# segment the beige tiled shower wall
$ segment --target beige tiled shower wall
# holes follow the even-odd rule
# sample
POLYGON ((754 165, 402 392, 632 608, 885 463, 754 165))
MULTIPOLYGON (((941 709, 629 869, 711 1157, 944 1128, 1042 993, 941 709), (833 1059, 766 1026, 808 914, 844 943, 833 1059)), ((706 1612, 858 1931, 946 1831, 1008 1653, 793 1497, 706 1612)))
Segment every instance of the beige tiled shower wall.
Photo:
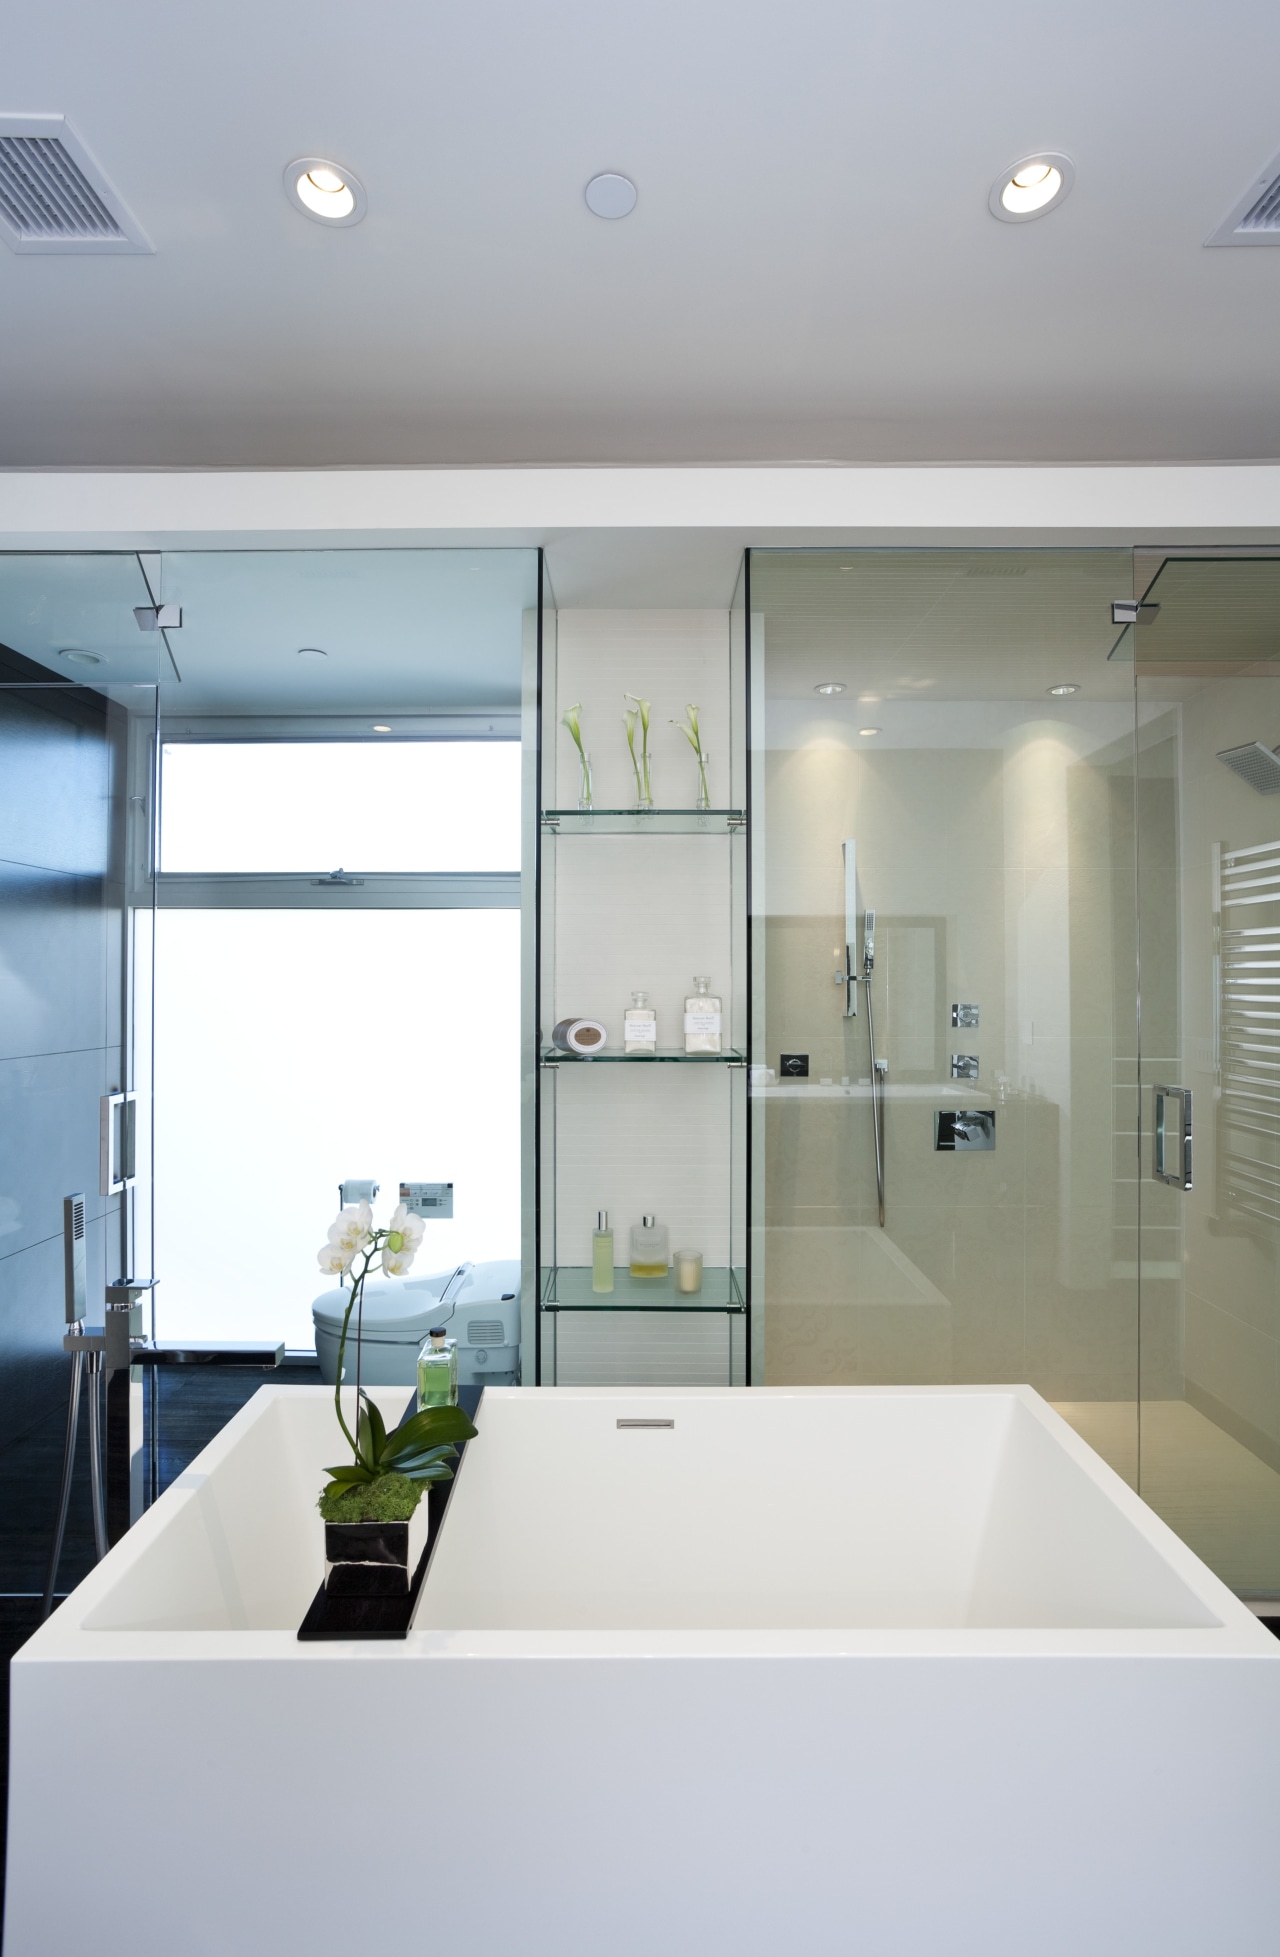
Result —
MULTIPOLYGON (((765 1048, 771 1069, 784 1051, 809 1053, 810 1081, 758 1090, 765 1136, 767 1367, 770 1381, 1028 1381, 1055 1399, 1134 1399, 1137 1355, 1136 1073, 1132 717, 1118 706, 1111 721, 1042 717, 1036 704, 997 703, 992 746, 855 747, 834 736, 770 752, 764 774, 765 926, 765 1048), (888 1229, 877 1230, 865 1007, 843 1019, 841 842, 856 838, 861 902, 878 910, 875 992, 878 1050, 889 1062, 885 1163, 888 1229), (996 1108, 995 1153, 947 1154, 934 1150, 933 1111, 945 1105, 996 1108), (979 1055, 980 1079, 957 1096, 948 1075, 952 1051, 979 1055), (978 1004, 978 1030, 951 1030, 952 1002, 978 1004)), ((1167 1368, 1177 1370, 1178 1344, 1173 1327, 1165 1338, 1167 1368)))
MULTIPOLYGON (((1214 1074, 1213 845, 1237 849, 1280 840, 1280 799, 1257 793, 1216 759, 1217 752, 1280 731, 1280 688, 1274 680, 1230 678, 1207 684, 1182 706, 1182 960, 1185 1037, 1182 1064, 1196 1097, 1196 1187, 1184 1198, 1186 1232, 1186 1398, 1273 1468, 1280 1469, 1280 1237, 1276 1226, 1244 1218, 1232 1205, 1223 1155, 1223 1114, 1214 1074)), ((1276 924, 1280 906, 1266 905, 1227 913, 1224 923, 1252 927, 1276 924)), ((1279 1172, 1276 1142, 1251 1133, 1240 1143, 1279 1172)))

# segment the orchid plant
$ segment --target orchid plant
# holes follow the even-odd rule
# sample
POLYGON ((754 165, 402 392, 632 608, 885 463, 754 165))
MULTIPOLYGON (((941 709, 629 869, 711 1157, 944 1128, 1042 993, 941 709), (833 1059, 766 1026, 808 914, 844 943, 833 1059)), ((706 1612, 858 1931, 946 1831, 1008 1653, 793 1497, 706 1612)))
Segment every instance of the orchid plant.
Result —
POLYGON ((697 704, 688 703, 686 707, 687 722, 683 723, 672 722, 689 742, 697 760, 699 772, 699 789, 697 807, 702 810, 707 810, 711 807, 706 769, 707 757, 701 743, 697 704))
POLYGON ((648 744, 651 702, 631 693, 623 693, 624 702, 632 702, 624 711, 624 721, 627 741, 636 782, 637 805, 641 808, 653 807, 648 744), (636 751, 636 728, 638 721, 641 732, 641 747, 639 757, 636 751))
POLYGON ((330 1519, 359 1520, 350 1501, 335 1511, 334 1504, 359 1487, 369 1488, 390 1476, 402 1477, 411 1487, 404 1491, 404 1508, 411 1512, 428 1482, 452 1478, 455 1442, 472 1438, 476 1431, 464 1412, 457 1406, 430 1407, 417 1412, 388 1434, 382 1416, 360 1382, 361 1326, 365 1282, 376 1263, 387 1277, 401 1276, 410 1269, 424 1233, 424 1222, 400 1203, 386 1228, 375 1227, 370 1203, 344 1206, 330 1227, 327 1240, 318 1257, 320 1269, 327 1275, 352 1278, 351 1297, 344 1313, 338 1354, 335 1408, 340 1428, 352 1450, 353 1460, 324 1470, 331 1478, 320 1496, 322 1511, 330 1519), (353 1435, 341 1408, 346 1346, 353 1312, 356 1319, 356 1430, 353 1435))
POLYGON ((576 703, 561 716, 561 723, 570 733, 578 752, 581 768, 581 784, 579 798, 579 808, 584 810, 592 808, 592 789, 590 759, 584 749, 580 721, 581 703, 576 703))

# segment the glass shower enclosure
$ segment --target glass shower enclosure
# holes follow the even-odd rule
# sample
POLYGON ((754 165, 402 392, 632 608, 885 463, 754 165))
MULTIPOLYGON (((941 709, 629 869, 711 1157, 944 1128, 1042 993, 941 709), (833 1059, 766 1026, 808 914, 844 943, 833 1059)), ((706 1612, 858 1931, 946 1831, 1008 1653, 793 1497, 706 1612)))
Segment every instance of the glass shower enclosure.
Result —
POLYGON ((747 600, 751 711, 751 1290, 757 1378, 772 1384, 1031 1383, 1242 1594, 1263 1603, 1280 1596, 1280 1417, 1276 1251, 1280 1201, 1280 1063, 1280 946, 1266 905, 1280 896, 1267 710, 1280 643, 1280 564, 1097 550, 752 551, 747 600), (1263 735, 1259 757, 1216 758, 1263 735))

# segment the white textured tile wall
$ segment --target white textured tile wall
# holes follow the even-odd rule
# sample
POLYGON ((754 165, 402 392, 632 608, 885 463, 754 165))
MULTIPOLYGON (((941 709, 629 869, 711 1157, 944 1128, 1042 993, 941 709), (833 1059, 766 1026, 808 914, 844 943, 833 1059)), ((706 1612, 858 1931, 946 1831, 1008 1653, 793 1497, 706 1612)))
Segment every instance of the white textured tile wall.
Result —
POLYGON ((741 1319, 721 1314, 688 1314, 625 1312, 605 1313, 555 1313, 553 1367, 555 1384, 562 1386, 632 1385, 709 1386, 744 1384, 744 1335, 741 1319))
POLYGON ((545 1032, 569 1014, 596 1017, 607 1027, 610 1047, 623 1047, 623 1016, 635 988, 647 989, 658 1016, 658 1045, 682 1048, 684 1003, 695 974, 707 974, 724 1002, 726 1044, 732 1044, 730 969, 730 849, 742 847, 740 838, 711 836, 563 837, 555 841, 556 875, 554 994, 544 1005, 545 1032))
MULTIPOLYGON (((635 801, 635 785, 623 725, 625 691, 651 700, 650 754, 654 800, 662 807, 695 807, 698 783, 696 762, 687 741, 670 722, 683 720, 688 702, 698 705, 704 748, 710 755, 709 786, 714 805, 728 806, 730 713, 729 620, 728 610, 613 611, 567 610, 557 614, 557 720, 571 704, 580 703, 584 744, 592 756, 597 807, 630 807, 635 801)), ((544 798, 548 806, 576 807, 578 791, 577 753, 566 729, 555 727, 555 775, 544 765, 544 798)))
POLYGON ((628 1261, 630 1226, 648 1212, 671 1227, 671 1248, 701 1249, 708 1266, 729 1263, 731 1085, 728 1068, 658 1064, 633 1067, 569 1062, 558 1069, 556 1260, 565 1265, 589 1264, 596 1211, 607 1208, 615 1234, 615 1263, 628 1261))

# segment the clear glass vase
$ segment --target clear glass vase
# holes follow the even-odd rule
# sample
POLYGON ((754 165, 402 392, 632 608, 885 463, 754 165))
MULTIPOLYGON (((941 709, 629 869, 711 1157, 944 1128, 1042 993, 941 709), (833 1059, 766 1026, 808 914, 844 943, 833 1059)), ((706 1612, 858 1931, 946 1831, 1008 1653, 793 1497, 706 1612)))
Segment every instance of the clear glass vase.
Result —
POLYGON ((699 811, 709 811, 712 806, 708 784, 707 769, 710 757, 704 750, 699 757, 699 780, 696 806, 699 811))
POLYGON ((590 811, 593 806, 592 775, 591 758, 589 754, 579 749, 581 773, 578 807, 580 811, 590 811))
POLYGON ((652 793, 649 757, 645 754, 637 771, 637 784, 636 807, 638 811, 652 811, 655 805, 652 793))

